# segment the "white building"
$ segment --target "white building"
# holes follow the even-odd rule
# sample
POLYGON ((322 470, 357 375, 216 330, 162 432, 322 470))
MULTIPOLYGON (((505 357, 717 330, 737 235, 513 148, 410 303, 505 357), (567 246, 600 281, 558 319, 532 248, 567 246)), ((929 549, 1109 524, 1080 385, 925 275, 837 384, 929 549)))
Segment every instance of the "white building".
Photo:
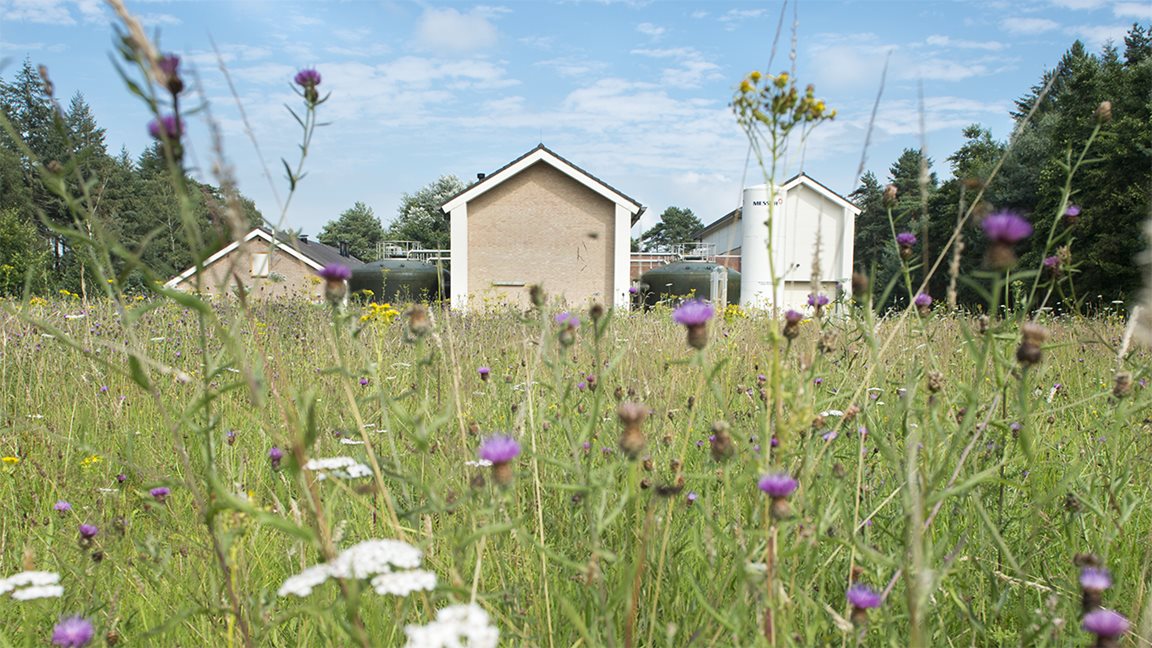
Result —
MULTIPOLYGON (((841 196, 801 172, 778 187, 772 208, 773 260, 781 309, 800 308, 806 305, 812 282, 813 257, 818 240, 820 245, 819 282, 824 293, 833 300, 841 287, 847 288, 853 269, 854 220, 861 210, 841 196)), ((743 207, 733 211, 705 227, 697 237, 704 243, 714 245, 718 257, 739 257, 739 265, 732 263, 741 273, 741 307, 766 308, 772 305, 772 286, 767 244, 768 237, 769 193, 767 184, 745 188, 743 207)))

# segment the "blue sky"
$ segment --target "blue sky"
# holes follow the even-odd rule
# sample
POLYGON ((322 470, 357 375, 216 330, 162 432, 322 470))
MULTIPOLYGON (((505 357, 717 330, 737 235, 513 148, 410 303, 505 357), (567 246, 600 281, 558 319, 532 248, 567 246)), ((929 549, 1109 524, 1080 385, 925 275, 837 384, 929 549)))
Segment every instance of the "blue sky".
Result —
MULTIPOLYGON (((162 50, 182 55, 191 93, 209 102, 242 189, 274 223, 282 213, 270 183, 283 198, 286 188, 278 158, 295 159, 299 131, 283 105, 299 103, 288 84, 297 68, 314 66, 324 76, 321 89, 333 93, 320 118, 331 123, 316 134, 304 179, 284 221, 312 234, 358 200, 367 203, 386 224, 394 217, 402 193, 415 191, 444 173, 466 179, 500 167, 540 142, 649 207, 637 233, 670 205, 690 208, 707 224, 738 204, 743 179, 759 172, 745 167, 747 145, 727 105, 742 75, 768 66, 782 2, 511 1, 484 4, 366 0, 301 2, 289 0, 127 1, 128 6, 160 40, 162 50), (228 67, 269 169, 266 177, 212 52, 213 40, 228 67)), ((1096 52, 1109 39, 1119 44, 1132 22, 1152 23, 1152 2, 1092 0, 932 1, 802 0, 785 12, 785 31, 770 72, 787 70, 795 25, 796 73, 839 113, 785 160, 786 176, 800 169, 844 195, 852 191, 885 59, 891 61, 865 166, 883 177, 902 149, 924 143, 941 176, 966 124, 981 122, 999 139, 1009 135, 1011 106, 1078 38, 1096 52)), ((123 144, 135 157, 147 144, 147 108, 124 91, 109 59, 113 50, 112 12, 98 0, 0 0, 0 76, 10 79, 24 58, 47 65, 61 99, 82 91, 116 152, 123 144)), ((189 161, 199 169, 210 169, 212 157, 205 123, 192 119, 189 161)))

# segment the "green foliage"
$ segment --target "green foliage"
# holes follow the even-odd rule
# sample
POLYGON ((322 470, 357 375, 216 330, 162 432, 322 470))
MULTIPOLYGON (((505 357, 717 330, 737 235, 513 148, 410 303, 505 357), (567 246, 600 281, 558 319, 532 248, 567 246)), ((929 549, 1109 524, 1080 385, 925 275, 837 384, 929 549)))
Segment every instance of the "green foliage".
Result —
POLYGON ((374 214, 372 208, 359 201, 346 210, 335 220, 328 222, 317 237, 321 242, 336 247, 342 242, 347 244, 351 255, 363 261, 376 261, 377 246, 385 237, 384 230, 379 220, 374 214))
POLYGON ((452 197, 465 189, 467 185, 455 175, 444 175, 412 194, 404 193, 396 217, 387 230, 387 238, 393 240, 407 240, 416 241, 431 249, 446 249, 450 247, 450 225, 448 217, 439 208, 452 197))
POLYGON ((50 251, 48 243, 40 233, 34 222, 12 208, 0 208, 0 296, 22 295, 26 287, 33 294, 40 291, 46 285, 50 269, 50 251))
POLYGON ((641 235, 640 244, 643 252, 651 252, 668 251, 672 245, 694 240, 697 232, 703 227, 703 223, 696 217, 691 209, 686 209, 674 206, 668 206, 660 216, 660 222, 650 228, 641 235))

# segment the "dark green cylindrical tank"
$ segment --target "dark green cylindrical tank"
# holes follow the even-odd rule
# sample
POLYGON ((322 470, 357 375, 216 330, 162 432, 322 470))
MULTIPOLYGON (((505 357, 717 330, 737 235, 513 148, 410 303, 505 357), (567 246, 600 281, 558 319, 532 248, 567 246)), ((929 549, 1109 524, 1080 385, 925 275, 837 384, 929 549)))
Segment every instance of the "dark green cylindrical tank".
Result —
POLYGON ((691 294, 703 299, 708 299, 711 289, 711 276, 714 268, 721 267, 727 271, 727 300, 729 304, 739 304, 741 280, 739 272, 712 262, 698 261, 678 261, 647 271, 641 277, 641 291, 645 305, 651 306, 661 299, 672 297, 684 297, 691 294))
POLYGON ((449 272, 439 271, 434 264, 416 260, 396 258, 377 261, 354 268, 348 285, 353 295, 365 290, 373 291, 368 300, 379 303, 393 303, 407 301, 432 301, 449 297, 449 272), (441 272, 443 277, 443 285, 439 280, 441 272))

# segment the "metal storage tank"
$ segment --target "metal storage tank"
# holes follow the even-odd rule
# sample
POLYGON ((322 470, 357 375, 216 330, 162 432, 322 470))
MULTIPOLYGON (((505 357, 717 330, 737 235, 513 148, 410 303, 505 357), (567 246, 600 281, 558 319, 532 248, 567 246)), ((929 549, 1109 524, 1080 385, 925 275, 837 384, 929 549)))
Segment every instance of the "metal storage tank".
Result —
POLYGON ((692 293, 698 298, 711 299, 713 271, 718 270, 727 274, 727 304, 739 304, 741 290, 741 273, 715 262, 699 261, 678 261, 645 272, 641 277, 641 289, 644 304, 649 307, 661 299, 671 297, 684 297, 692 293))
POLYGON ((450 279, 448 270, 439 270, 435 264, 417 260, 402 258, 388 258, 354 268, 349 283, 349 288, 353 295, 364 290, 371 290, 373 294, 370 300, 377 303, 411 301, 428 301, 448 298, 450 279), (442 273, 443 285, 438 281, 442 273))

